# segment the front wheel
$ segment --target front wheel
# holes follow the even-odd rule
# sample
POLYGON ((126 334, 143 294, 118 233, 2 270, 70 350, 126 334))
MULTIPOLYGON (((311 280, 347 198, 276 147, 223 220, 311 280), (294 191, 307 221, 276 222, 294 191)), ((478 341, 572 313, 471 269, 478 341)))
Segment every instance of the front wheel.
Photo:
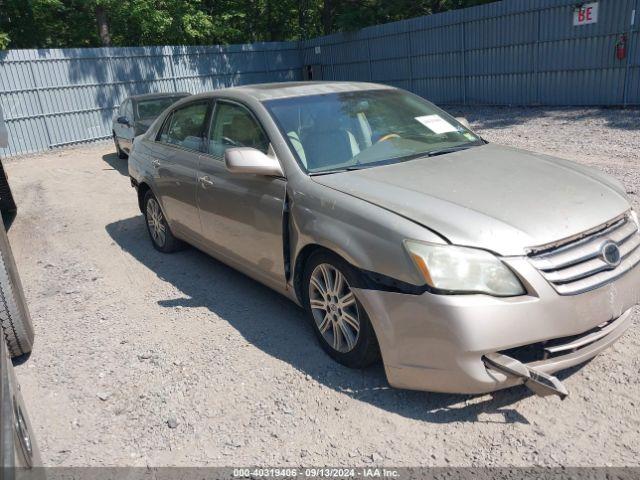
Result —
POLYGON ((363 368, 377 361, 379 357, 379 348, 373 327, 363 307, 356 298, 351 286, 357 284, 357 275, 353 268, 340 258, 327 252, 320 251, 311 256, 305 269, 304 280, 304 301, 305 307, 312 320, 314 329, 322 347, 333 359, 346 366, 353 368, 363 368))
POLYGON ((162 211, 157 199, 151 190, 147 190, 144 199, 144 211, 147 229, 153 245, 155 249, 164 253, 171 253, 181 249, 182 243, 172 233, 162 211))

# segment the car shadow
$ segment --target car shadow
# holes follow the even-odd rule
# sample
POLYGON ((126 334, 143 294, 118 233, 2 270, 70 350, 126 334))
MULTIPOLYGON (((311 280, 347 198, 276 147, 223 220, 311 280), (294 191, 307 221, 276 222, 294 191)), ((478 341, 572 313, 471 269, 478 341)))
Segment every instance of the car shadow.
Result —
POLYGON ((335 363, 320 348, 303 310, 286 298, 194 248, 189 248, 171 255, 162 254, 153 249, 148 238, 142 215, 111 223, 105 227, 107 232, 120 247, 154 272, 159 278, 172 284, 183 293, 182 297, 157 301, 160 306, 169 308, 184 307, 203 307, 228 322, 249 342, 266 353, 285 362, 324 385, 353 398, 408 418, 437 423, 461 422, 518 423, 529 424, 528 420, 518 412, 513 405, 533 394, 523 386, 480 396, 433 393, 394 389, 387 382, 382 364, 362 370, 352 370, 335 363))
POLYGON ((129 177, 128 168, 128 159, 119 159, 117 153, 113 152, 114 153, 109 153, 102 156, 102 160, 112 169, 118 171, 121 175, 129 177))

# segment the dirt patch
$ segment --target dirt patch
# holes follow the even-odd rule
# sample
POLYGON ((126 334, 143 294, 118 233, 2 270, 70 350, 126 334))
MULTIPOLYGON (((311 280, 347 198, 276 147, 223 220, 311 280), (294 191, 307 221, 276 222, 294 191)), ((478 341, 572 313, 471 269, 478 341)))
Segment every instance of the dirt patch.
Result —
MULTIPOLYGON (((391 465, 640 465, 640 371, 638 314, 630 331, 614 346, 583 367, 561 374, 571 394, 565 401, 536 398, 523 387, 476 397, 404 391, 389 388, 381 367, 354 372, 331 361, 318 346, 301 310, 288 300, 192 248, 173 255, 162 255, 151 248, 126 171, 126 161, 117 160, 111 144, 103 143, 6 162, 20 211, 9 233, 37 332, 32 358, 16 368, 46 466, 141 465, 391 465)), ((467 115, 479 132, 491 141, 552 153, 595 166, 624 182, 637 208, 640 188, 640 168, 637 164, 639 113, 634 110, 469 108, 455 112, 467 115)))

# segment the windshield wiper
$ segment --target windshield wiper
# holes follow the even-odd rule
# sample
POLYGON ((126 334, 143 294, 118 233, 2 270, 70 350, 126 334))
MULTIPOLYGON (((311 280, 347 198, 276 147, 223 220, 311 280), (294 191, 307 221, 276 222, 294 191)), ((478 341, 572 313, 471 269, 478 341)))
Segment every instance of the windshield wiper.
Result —
POLYGON ((445 148, 431 151, 425 153, 425 156, 430 157, 446 154, 464 150, 471 148, 472 145, 467 145, 465 146, 461 146, 445 148))
POLYGON ((332 169, 334 170, 330 170, 315 172, 311 172, 310 171, 309 176, 319 176, 337 173, 341 173, 347 171, 346 169, 332 169))
POLYGON ((353 166, 335 169, 328 170, 324 171, 312 172, 309 173, 309 176, 317 176, 337 173, 341 173, 349 171, 359 170, 364 168, 368 168, 366 166, 356 165, 358 166, 353 166))

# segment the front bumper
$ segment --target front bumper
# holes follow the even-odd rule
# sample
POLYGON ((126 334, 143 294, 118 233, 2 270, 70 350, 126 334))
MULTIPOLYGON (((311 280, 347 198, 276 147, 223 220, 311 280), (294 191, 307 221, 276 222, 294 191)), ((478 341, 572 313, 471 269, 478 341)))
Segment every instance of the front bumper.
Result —
POLYGON ((594 290, 575 296, 560 296, 525 257, 503 259, 523 280, 530 295, 508 298, 498 298, 485 295, 438 295, 427 293, 416 295, 361 289, 357 291, 358 297, 369 315, 377 335, 389 383, 394 387, 421 390, 473 394, 494 391, 523 383, 522 379, 488 368, 482 360, 482 356, 522 346, 585 333, 607 321, 616 320, 609 324, 607 334, 588 344, 562 355, 528 364, 539 372, 552 373, 585 362, 616 341, 630 325, 632 320, 630 309, 640 301, 640 267, 636 267, 615 281, 594 290))

